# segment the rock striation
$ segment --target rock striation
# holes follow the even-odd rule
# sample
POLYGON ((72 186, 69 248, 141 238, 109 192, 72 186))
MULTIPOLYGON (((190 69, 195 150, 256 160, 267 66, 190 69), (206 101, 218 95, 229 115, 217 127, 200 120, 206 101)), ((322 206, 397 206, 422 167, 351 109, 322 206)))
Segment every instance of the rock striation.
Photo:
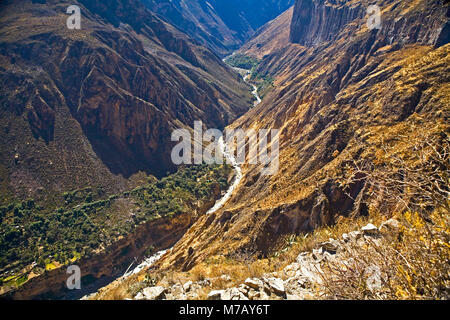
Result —
POLYGON ((40 2, 22 0, 18 1, 2 1, 1 16, 0 61, 2 91, 0 102, 2 112, 1 127, 1 165, 12 184, 8 187, 12 193, 22 197, 36 196, 37 188, 49 192, 73 189, 88 185, 102 185, 111 189, 122 189, 129 178, 141 170, 159 177, 176 168, 170 161, 171 134, 174 129, 192 127, 195 120, 201 120, 209 128, 222 128, 248 110, 251 99, 247 84, 212 52, 147 9, 139 0, 113 0, 106 5, 101 1, 75 1, 82 11, 82 30, 71 30, 66 27, 66 7, 58 1, 51 0, 40 2), (13 160, 16 153, 21 155, 20 161, 13 160), (22 24, 24 18, 30 23, 22 24))

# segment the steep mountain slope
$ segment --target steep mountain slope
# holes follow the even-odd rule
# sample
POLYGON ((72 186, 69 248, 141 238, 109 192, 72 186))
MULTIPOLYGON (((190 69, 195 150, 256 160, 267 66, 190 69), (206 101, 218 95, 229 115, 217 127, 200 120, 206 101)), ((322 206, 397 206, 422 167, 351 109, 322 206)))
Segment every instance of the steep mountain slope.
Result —
POLYGON ((218 54, 223 56, 238 48, 246 40, 261 26, 265 23, 274 18, 294 3, 294 0, 271 0, 267 1, 249 0, 212 0, 208 1, 202 0, 173 0, 169 1, 151 0, 141 0, 151 11, 155 12, 168 21, 212 49, 218 54))
POLYGON ((136 0, 117 0, 108 2, 83 0, 75 2, 21 0, 23 1, 2 1, 0 13, 1 26, 0 51, 2 92, 1 97, 1 171, 2 201, 52 194, 87 186, 100 185, 113 192, 125 188, 129 177, 141 171, 160 176, 174 168, 170 161, 171 131, 179 127, 192 127, 194 120, 202 120, 208 127, 221 128, 246 111, 251 97, 248 86, 213 53, 199 45, 177 29, 162 21, 136 0), (71 30, 66 27, 67 8, 71 3, 81 6, 82 30, 71 30))
POLYGON ((289 44, 290 30, 290 26, 292 19, 293 11, 294 7, 293 6, 275 19, 266 24, 258 30, 254 36, 239 49, 239 53, 261 59, 265 56, 273 52, 284 48, 289 44))
POLYGON ((242 250, 267 255, 282 235, 309 232, 322 225, 334 223, 339 215, 347 216, 366 215, 369 208, 364 179, 348 184, 344 183, 352 171, 346 168, 355 159, 373 161, 379 166, 389 161, 388 152, 382 152, 384 147, 408 154, 414 151, 413 136, 423 140, 433 135, 440 139, 448 139, 449 99, 449 47, 446 43, 449 7, 441 1, 381 1, 383 28, 368 31, 364 14, 368 2, 342 1, 296 1, 290 39, 298 42, 276 51, 264 58, 256 72, 276 77, 275 88, 262 103, 231 125, 237 128, 280 128, 280 169, 274 176, 262 176, 259 166, 244 166, 244 179, 225 209, 215 215, 201 218, 161 262, 160 267, 175 265, 186 271, 207 257, 216 254, 227 255, 242 250), (359 8, 358 14, 351 13, 355 5, 359 8), (310 11, 306 14, 301 10, 305 5, 310 11), (319 40, 308 37, 314 32, 319 40), (335 24, 342 27, 335 30, 335 24))

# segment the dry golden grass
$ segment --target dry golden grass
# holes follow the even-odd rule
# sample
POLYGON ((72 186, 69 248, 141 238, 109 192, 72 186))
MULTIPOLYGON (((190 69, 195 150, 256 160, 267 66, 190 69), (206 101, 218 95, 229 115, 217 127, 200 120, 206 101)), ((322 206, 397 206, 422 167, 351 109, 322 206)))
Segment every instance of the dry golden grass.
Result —
POLYGON ((421 214, 407 212, 396 217, 401 223, 400 232, 381 239, 380 242, 370 242, 362 246, 354 245, 347 249, 339 261, 331 261, 325 266, 323 276, 325 297, 329 299, 402 299, 414 300, 423 299, 448 299, 450 286, 450 235, 449 212, 445 210, 435 210, 426 220, 421 214), (368 282, 373 274, 373 270, 377 270, 379 285, 378 289, 371 287, 368 282), (343 260, 349 262, 344 265, 343 260))
MULTIPOLYGON (((344 233, 356 230, 369 223, 379 224, 388 218, 374 211, 370 218, 340 218, 336 225, 319 228, 312 233, 302 236, 288 235, 279 243, 278 248, 270 257, 262 259, 258 259, 251 253, 241 253, 226 257, 221 255, 211 257, 196 266, 188 272, 182 272, 174 270, 157 273, 148 272, 147 276, 154 277, 159 279, 156 284, 166 287, 190 281, 196 282, 208 279, 211 285, 202 289, 199 294, 199 299, 206 299, 208 294, 212 290, 226 289, 239 286, 248 278, 260 278, 267 274, 279 272, 288 265, 295 261, 298 255, 302 252, 311 250, 321 243, 327 241, 331 238, 340 239, 344 233)), ((130 288, 136 287, 136 282, 128 281, 127 283, 118 288, 112 288, 107 295, 103 295, 100 299, 114 299, 114 297, 127 297, 127 295, 120 295, 124 292, 123 287, 128 287, 128 296, 130 296, 130 288)), ((138 277, 142 280, 143 276, 138 277)), ((131 296, 136 293, 132 292, 131 296)))

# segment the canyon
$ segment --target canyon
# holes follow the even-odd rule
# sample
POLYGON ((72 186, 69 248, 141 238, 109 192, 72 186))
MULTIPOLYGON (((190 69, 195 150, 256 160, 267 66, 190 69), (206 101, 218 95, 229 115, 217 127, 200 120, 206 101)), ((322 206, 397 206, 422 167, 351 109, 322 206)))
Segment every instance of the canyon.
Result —
MULTIPOLYGON (((170 134, 176 127, 191 130, 195 120, 201 120, 207 128, 279 129, 279 169, 273 176, 262 175, 263 165, 237 164, 228 153, 235 173, 221 178, 229 181, 227 190, 212 190, 213 198, 174 216, 147 222, 99 255, 79 260, 96 280, 106 275, 111 283, 85 299, 295 299, 392 297, 403 292, 336 293, 325 290, 322 271, 312 270, 316 266, 326 269, 326 262, 350 264, 348 255, 359 256, 366 246, 391 253, 388 243, 394 243, 407 253, 407 244, 392 230, 380 236, 381 230, 403 223, 405 239, 429 222, 422 216, 448 210, 448 185, 437 182, 438 203, 416 203, 410 191, 415 183, 391 191, 386 185, 371 183, 371 176, 388 176, 400 182, 421 163, 420 150, 440 151, 436 161, 422 176, 448 173, 448 153, 450 78, 449 3, 439 0, 382 0, 375 2, 381 9, 381 28, 369 29, 367 8, 375 1, 325 0, 268 1, 261 4, 261 15, 251 18, 256 2, 187 1, 113 0, 107 7, 100 1, 78 0, 87 30, 74 34, 63 28, 64 5, 52 0, 39 4, 25 0, 22 12, 14 11, 11 0, 1 3, 2 33, 0 51, 2 94, 0 185, 4 206, 15 198, 55 199, 57 194, 89 185, 103 185, 107 196, 139 187, 150 175, 161 179, 178 169, 170 163, 170 134), (228 67, 223 57, 233 52, 256 62, 250 71, 228 67), (137 243, 153 244, 155 251, 164 250, 118 279, 136 257, 148 257, 137 243), (279 257, 290 253, 289 242, 302 243, 310 240, 294 257, 282 261, 279 257), (265 269, 242 279, 232 271, 241 266, 265 269), (271 84, 262 94, 257 87, 262 80, 271 84), (19 20, 30 19, 29 27, 18 29, 19 20), (329 235, 333 227, 345 229, 345 234, 329 235), (44 28, 39 24, 42 16, 51 23, 44 28), (416 211, 420 217, 410 220, 416 211)), ((63 290, 64 268, 30 280, 11 297, 18 299, 39 298, 63 290), (43 289, 42 283, 51 283, 48 290, 43 289)), ((432 234, 446 243, 448 234, 439 229, 432 234)), ((448 257, 448 250, 441 250, 440 263, 448 257)), ((445 297, 445 289, 438 288, 439 297, 445 297)), ((445 276, 445 266, 438 264, 445 276)), ((365 261, 364 268, 373 268, 365 261)))
MULTIPOLYGON (((439 146, 448 140, 449 99, 449 61, 448 28, 449 6, 441 1, 381 1, 383 28, 370 30, 366 26, 367 1, 296 1, 295 7, 267 25, 241 49, 241 53, 255 56, 261 60, 255 70, 257 74, 274 78, 274 88, 260 104, 232 123, 230 128, 280 128, 280 170, 275 176, 264 177, 259 174, 262 167, 244 164, 242 182, 224 208, 213 215, 200 218, 173 248, 170 253, 163 256, 146 274, 163 275, 174 270, 179 277, 187 277, 191 272, 222 267, 209 263, 241 254, 269 260, 286 236, 309 234, 345 219, 369 216, 371 212, 390 212, 394 204, 377 198, 374 186, 355 176, 351 167, 355 163, 376 162, 375 167, 381 168, 390 162, 391 157, 412 153, 416 144, 435 138, 439 146), (289 29, 289 36, 277 30, 289 29)), ((130 282, 108 286, 97 297, 101 299, 108 297, 108 292, 120 292, 129 286, 130 282)))
MULTIPOLYGON (((310 47, 307 40, 289 44, 265 55, 256 72, 275 77, 275 88, 262 102, 232 124, 232 128, 280 128, 280 170, 274 177, 259 176, 260 166, 243 165, 243 182, 225 208, 213 217, 202 217, 177 244, 171 254, 160 261, 160 268, 176 267, 187 270, 207 257, 217 254, 226 256, 232 252, 249 250, 256 252, 262 257, 270 254, 271 248, 283 235, 310 232, 321 226, 333 224, 340 217, 368 215, 367 207, 360 199, 367 199, 363 181, 342 185, 346 175, 345 166, 354 158, 370 158, 383 139, 390 139, 394 145, 408 138, 394 138, 396 130, 414 130, 428 136, 446 129, 448 124, 448 87, 448 45, 440 44, 448 17, 448 8, 439 1, 414 6, 400 1, 384 1, 383 6, 392 9, 383 15, 384 28, 380 30, 367 30, 364 20, 356 16, 336 34, 337 40, 327 39, 310 47), (411 22, 399 29, 395 28, 394 20, 411 22), (192 254, 187 254, 189 247, 194 249, 192 254), (434 120, 425 123, 425 119, 434 120)), ((336 19, 341 20, 355 3, 343 1, 341 7, 320 1, 298 1, 293 13, 293 21, 302 21, 302 5, 308 3, 316 15, 327 12, 327 24, 336 19)), ((298 32, 291 24, 291 34, 298 32)), ((303 27, 300 32, 308 33, 303 27)))

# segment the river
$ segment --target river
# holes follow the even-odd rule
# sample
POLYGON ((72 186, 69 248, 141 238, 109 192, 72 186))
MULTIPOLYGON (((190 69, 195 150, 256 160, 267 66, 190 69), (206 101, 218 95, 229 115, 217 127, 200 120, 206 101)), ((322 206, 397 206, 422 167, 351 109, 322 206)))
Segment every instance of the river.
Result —
MULTIPOLYGON (((208 214, 212 214, 216 212, 222 208, 228 201, 231 197, 234 191, 238 186, 242 178, 242 170, 240 164, 237 162, 233 153, 229 152, 226 147, 222 136, 218 142, 219 147, 222 153, 229 164, 234 168, 235 172, 235 178, 233 182, 229 188, 224 195, 220 199, 216 201, 215 205, 206 213, 208 214)), ((122 278, 126 278, 134 274, 138 273, 142 270, 146 268, 150 267, 160 259, 167 253, 171 251, 171 249, 160 251, 145 260, 136 267, 131 270, 132 264, 128 269, 122 277, 122 278)), ((253 87, 252 93, 256 99, 253 106, 255 106, 262 102, 259 96, 257 87, 249 82, 248 83, 248 79, 251 75, 250 70, 234 68, 237 72, 244 71, 246 76, 243 76, 243 80, 247 83, 253 87)))

